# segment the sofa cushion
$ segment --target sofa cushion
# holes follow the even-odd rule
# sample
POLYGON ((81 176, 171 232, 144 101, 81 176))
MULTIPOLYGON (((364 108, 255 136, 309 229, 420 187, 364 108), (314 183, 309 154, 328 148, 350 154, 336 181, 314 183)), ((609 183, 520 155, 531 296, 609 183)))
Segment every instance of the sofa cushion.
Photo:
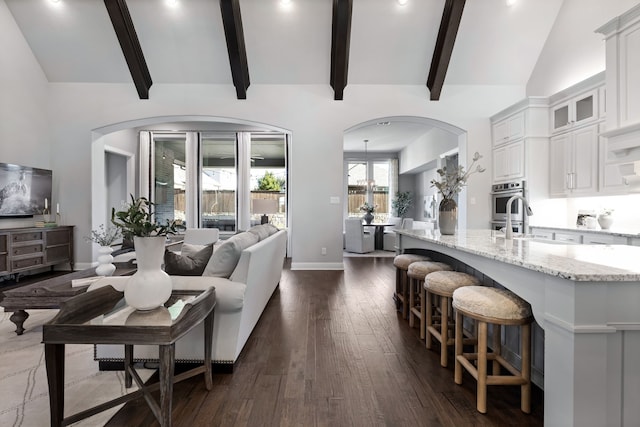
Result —
POLYGON ((272 224, 267 223, 262 226, 268 231, 269 236, 270 236, 280 231, 279 228, 278 228, 272 224))
POLYGON ((199 252, 207 246, 208 245, 193 244, 183 243, 181 247, 180 253, 186 256, 190 256, 194 255, 199 252))
POLYGON ((241 252, 259 241, 258 235, 248 232, 242 232, 231 237, 222 243, 213 254, 209 260, 202 274, 204 276, 222 277, 227 278, 232 274, 240 258, 241 252))
POLYGON ((260 241, 265 239, 270 236, 269 231, 269 230, 262 225, 256 225, 247 230, 248 232, 256 234, 259 238, 260 241))
POLYGON ((164 256, 165 272, 170 275, 198 276, 202 275, 207 264, 211 257, 213 250, 213 243, 205 246, 202 249, 192 254, 179 254, 166 250, 164 256))

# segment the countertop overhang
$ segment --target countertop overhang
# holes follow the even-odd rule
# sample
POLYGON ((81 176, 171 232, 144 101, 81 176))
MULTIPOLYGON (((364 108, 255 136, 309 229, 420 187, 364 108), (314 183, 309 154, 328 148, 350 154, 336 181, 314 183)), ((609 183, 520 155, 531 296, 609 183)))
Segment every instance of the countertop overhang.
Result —
POLYGON ((396 230, 397 233, 443 246, 550 275, 578 282, 640 282, 640 247, 625 245, 597 245, 561 244, 555 241, 545 242, 526 239, 506 240, 501 232, 490 230, 467 230, 459 231, 454 235, 442 235, 436 230, 396 230))

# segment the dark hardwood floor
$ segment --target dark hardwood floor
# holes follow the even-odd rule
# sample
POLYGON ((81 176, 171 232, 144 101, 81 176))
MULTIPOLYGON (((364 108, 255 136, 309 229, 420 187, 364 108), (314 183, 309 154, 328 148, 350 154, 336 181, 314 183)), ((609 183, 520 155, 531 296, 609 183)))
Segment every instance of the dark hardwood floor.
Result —
MULTIPOLYGON (((412 330, 396 311, 392 298, 395 276, 392 258, 345 258, 345 271, 284 271, 281 282, 241 354, 233 374, 215 374, 213 391, 207 392, 200 376, 174 386, 173 426, 483 426, 539 426, 543 424, 543 393, 535 387, 531 415, 523 414, 519 408, 519 387, 489 387, 488 412, 485 416, 475 410, 475 381, 466 373, 461 387, 453 382, 452 352, 449 368, 441 368, 437 351, 426 350, 416 328, 412 330)), ((107 425, 128 427, 158 425, 144 401, 138 400, 123 407, 107 425)))

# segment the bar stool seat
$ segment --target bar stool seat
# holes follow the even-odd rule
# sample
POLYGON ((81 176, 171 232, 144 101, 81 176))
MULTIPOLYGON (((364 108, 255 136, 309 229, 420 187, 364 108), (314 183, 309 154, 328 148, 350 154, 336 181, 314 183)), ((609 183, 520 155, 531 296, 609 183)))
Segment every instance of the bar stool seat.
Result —
POLYGON ((394 257, 393 263, 396 268, 396 297, 398 302, 402 304, 403 316, 405 319, 408 315, 409 310, 408 306, 409 300, 407 291, 408 289, 408 279, 407 274, 408 268, 413 262, 430 260, 429 257, 417 254, 401 254, 394 257))
POLYGON ((462 384, 462 368, 466 369, 477 381, 477 410, 482 413, 486 413, 486 385, 521 385, 521 410, 525 413, 530 413, 531 389, 530 375, 531 367, 531 325, 533 318, 530 304, 508 290, 481 286, 468 286, 456 289, 453 293, 453 306, 456 310, 455 343, 455 372, 454 377, 456 384, 462 384), (501 356, 501 325, 519 325, 521 329, 521 370, 517 369, 501 356), (477 341, 478 353, 463 353, 463 316, 478 320, 477 341), (487 324, 493 324, 493 352, 487 353, 487 324), (493 362, 492 375, 488 375, 488 359, 493 362), (511 375, 501 375, 501 367, 505 368, 511 375), (472 363, 477 359, 477 367, 472 363))
POLYGON ((411 264, 408 268, 407 274, 409 281, 409 326, 414 327, 416 318, 421 326, 420 339, 424 339, 424 333, 422 309, 424 305, 424 300, 421 295, 422 285, 427 275, 434 272, 446 270, 453 270, 451 266, 443 262, 429 261, 418 261, 411 264))
POLYGON ((480 285, 480 280, 472 275, 463 272, 447 271, 436 271, 426 276, 422 290, 423 299, 426 309, 423 309, 424 316, 420 326, 426 330, 425 342, 427 349, 431 349, 433 336, 440 344, 441 361, 441 366, 447 367, 447 357, 448 347, 453 346, 455 342, 453 331, 454 323, 452 316, 453 311, 450 309, 452 293, 457 289, 466 286, 476 286, 480 285), (433 295, 439 296, 440 301, 440 314, 436 317, 435 303, 433 295))

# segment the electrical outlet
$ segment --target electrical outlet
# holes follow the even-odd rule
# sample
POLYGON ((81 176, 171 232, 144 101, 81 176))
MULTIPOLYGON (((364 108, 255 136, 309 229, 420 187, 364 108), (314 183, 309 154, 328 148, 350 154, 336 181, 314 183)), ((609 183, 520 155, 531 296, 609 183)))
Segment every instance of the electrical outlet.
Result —
POLYGON ((322 247, 321 250, 321 254, 323 255, 327 255, 327 249, 326 247, 322 247))

